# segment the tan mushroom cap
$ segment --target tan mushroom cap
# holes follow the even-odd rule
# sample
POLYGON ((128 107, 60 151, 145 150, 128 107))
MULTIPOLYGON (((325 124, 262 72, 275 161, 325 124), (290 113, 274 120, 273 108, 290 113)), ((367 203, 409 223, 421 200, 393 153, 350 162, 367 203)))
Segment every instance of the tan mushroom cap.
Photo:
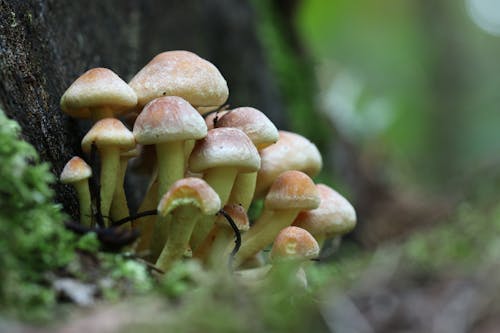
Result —
POLYGON ((284 172, 278 176, 272 185, 265 199, 264 203, 266 208, 274 210, 303 209, 314 209, 318 207, 320 203, 320 197, 315 185, 309 176, 302 172, 294 170, 284 172))
POLYGON ((189 161, 189 167, 191 172, 202 172, 211 168, 224 167, 235 167, 241 172, 253 172, 258 170, 260 166, 260 157, 254 145, 244 132, 235 128, 216 128, 209 131, 206 137, 197 142, 191 154, 189 161))
MULTIPOLYGON (((241 205, 235 204, 226 204, 223 209, 232 219, 237 227, 239 231, 247 231, 250 227, 249 219, 245 210, 241 205)), ((229 223, 224 219, 216 219, 216 223, 222 224, 230 228, 229 223)))
POLYGON ((134 108, 137 103, 137 96, 130 86, 111 70, 104 68, 94 68, 87 71, 71 84, 61 98, 60 104, 63 111, 71 116, 81 118, 91 118, 91 112, 93 108, 108 107, 114 111, 115 115, 119 115, 125 111, 134 108))
POLYGON ((77 156, 75 156, 67 162, 61 173, 60 177, 60 181, 64 184, 77 182, 86 179, 90 178, 92 175, 92 169, 84 160, 77 156))
POLYGON ((186 178, 176 181, 162 198, 159 203, 158 208, 159 213, 164 216, 168 215, 172 211, 176 208, 183 205, 190 204, 199 208, 204 215, 211 215, 215 214, 219 211, 221 204, 219 197, 215 191, 202 179, 190 177, 192 178, 186 178))
POLYGON ((303 261, 315 258, 319 255, 320 248, 317 242, 309 232, 301 228, 293 226, 284 228, 277 236, 270 253, 270 259, 274 262, 284 260, 292 260, 303 261))
POLYGON ((136 144, 135 139, 131 131, 127 129, 123 123, 119 120, 114 118, 105 118, 95 123, 88 133, 84 137, 81 144, 84 152, 89 153, 93 142, 99 147, 110 146, 116 146, 123 150, 130 150, 134 148, 136 144))
POLYGON ((342 235, 352 230, 356 224, 356 213, 352 205, 341 195, 330 187, 319 183, 316 187, 320 196, 321 200, 320 206, 315 209, 307 211, 303 211, 298 215, 293 224, 298 227, 308 230, 314 236, 323 235, 327 237, 338 235, 342 235))
POLYGON ((146 105, 135 121, 133 133, 138 143, 145 145, 173 141, 178 141, 203 138, 207 132, 207 127, 204 120, 201 116, 187 101, 180 97, 172 96, 168 96, 155 99, 146 105))
POLYGON ((179 96, 185 99, 195 107, 209 107, 222 105, 228 99, 228 88, 225 80, 219 71, 213 64, 191 52, 185 51, 169 51, 161 53, 156 56, 131 79, 130 85, 137 94, 139 105, 143 106, 153 99, 162 96, 179 96))
POLYGON ((258 150, 262 149, 276 142, 279 137, 277 128, 265 114, 258 110, 252 107, 241 107, 229 111, 222 116, 216 123, 216 127, 231 127, 238 128, 245 132, 252 141, 258 150))
POLYGON ((304 137, 295 133, 284 131, 279 131, 279 138, 276 143, 260 151, 260 154, 262 163, 261 168, 258 173, 255 194, 256 198, 264 196, 276 177, 283 172, 289 170, 299 170, 313 177, 318 174, 322 167, 322 158, 316 146, 310 141, 304 137))

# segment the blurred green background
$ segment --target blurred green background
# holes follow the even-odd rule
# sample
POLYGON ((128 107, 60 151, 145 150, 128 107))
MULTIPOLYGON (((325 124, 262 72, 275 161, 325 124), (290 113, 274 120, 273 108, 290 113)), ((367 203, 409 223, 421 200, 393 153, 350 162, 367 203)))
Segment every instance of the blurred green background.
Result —
POLYGON ((299 5, 296 21, 300 35, 315 64, 315 71, 320 82, 318 95, 321 111, 334 122, 342 135, 361 147, 361 151, 383 158, 386 174, 396 181, 418 185, 425 190, 440 191, 451 190, 461 185, 462 178, 473 175, 479 183, 482 177, 477 168, 498 168, 499 145, 500 106, 500 5, 499 1, 479 0, 406 1, 392 0, 377 1, 321 0, 305 0, 299 5))

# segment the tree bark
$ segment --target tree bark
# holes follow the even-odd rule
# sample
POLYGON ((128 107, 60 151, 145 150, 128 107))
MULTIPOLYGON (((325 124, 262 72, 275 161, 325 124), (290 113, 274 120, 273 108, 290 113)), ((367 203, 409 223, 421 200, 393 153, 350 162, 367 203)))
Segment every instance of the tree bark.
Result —
MULTIPOLYGON (((51 163, 54 174, 59 175, 65 163, 74 155, 82 155, 80 141, 89 125, 70 118, 61 112, 59 105, 60 97, 73 80, 91 67, 108 67, 127 81, 157 53, 168 50, 181 49, 190 50, 214 63, 226 78, 230 89, 229 104, 233 106, 252 105, 264 111, 279 126, 283 125, 283 104, 280 98, 277 86, 268 68, 262 46, 256 34, 256 16, 249 1, 212 0, 170 1, 109 0, 88 2, 40 0, 0 0, 0 106, 9 117, 18 121, 22 128, 23 138, 35 146, 43 160, 51 163)), ((62 204, 67 212, 74 217, 79 213, 74 192, 69 186, 55 184, 56 200, 62 204)))

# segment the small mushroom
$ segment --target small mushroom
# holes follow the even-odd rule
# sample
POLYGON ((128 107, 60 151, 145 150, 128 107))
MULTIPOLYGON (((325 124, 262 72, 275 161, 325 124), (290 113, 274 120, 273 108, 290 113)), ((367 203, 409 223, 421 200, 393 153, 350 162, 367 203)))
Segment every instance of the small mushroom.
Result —
POLYGON ((95 121, 106 118, 112 118, 134 108, 137 103, 137 96, 130 86, 111 70, 104 68, 94 68, 87 71, 71 84, 61 98, 60 104, 63 111, 71 116, 79 118, 90 118, 95 121))
POLYGON ((316 176, 322 168, 322 158, 316 146, 310 141, 304 137, 295 133, 284 131, 279 131, 279 140, 274 144, 261 150, 260 153, 262 164, 257 176, 257 180, 255 192, 255 198, 261 198, 265 196, 269 188, 278 175, 287 170, 296 170, 301 171, 312 177, 316 176))
POLYGON ((237 267, 250 257, 271 244, 274 239, 281 229, 290 226, 300 211, 318 208, 320 201, 319 195, 312 180, 303 172, 293 170, 284 172, 277 177, 265 199, 263 212, 247 233, 242 236, 242 245, 234 260, 235 267, 237 267))
MULTIPOLYGON (((235 128, 216 128, 209 131, 206 137, 201 140, 197 141, 189 160, 189 171, 203 173, 203 179, 218 193, 222 205, 226 204, 229 198, 234 181, 238 173, 245 172, 253 172, 258 170, 260 166, 260 159, 257 151, 252 143, 246 134, 240 130, 235 128)), ((214 218, 209 218, 213 221, 199 224, 196 228, 190 243, 194 251, 198 247, 208 234, 214 223, 214 218)))
POLYGON ((84 226, 88 227, 92 226, 92 216, 91 199, 88 180, 92 175, 92 171, 89 165, 84 160, 76 156, 67 162, 60 176, 60 182, 67 184, 72 184, 77 192, 79 201, 80 219, 80 223, 84 226))
MULTIPOLYGON (((241 129, 250 139, 258 151, 259 151, 275 143, 279 137, 277 129, 267 116, 257 109, 250 107, 240 107, 227 112, 216 122, 215 127, 229 127, 241 129)), ((231 193, 231 195, 228 202, 240 204, 248 211, 254 195, 257 177, 257 172, 251 172, 249 173, 239 173, 236 178, 231 193)))
POLYGON ((133 130, 134 136, 139 144, 150 145, 154 144, 156 148, 158 168, 159 191, 158 194, 160 199, 175 181, 184 177, 185 169, 185 164, 184 145, 186 140, 196 140, 205 137, 207 133, 207 128, 203 118, 200 115, 189 103, 180 97, 170 96, 155 99, 146 105, 137 118, 133 130))
POLYGON ((194 225, 200 221, 205 216, 210 215, 214 215, 220 210, 220 201, 218 195, 206 182, 201 179, 195 178, 185 178, 175 182, 166 194, 162 198, 158 206, 158 212, 163 218, 172 213, 171 223, 169 223, 169 231, 165 245, 156 263, 157 267, 165 271, 169 269, 175 261, 183 257, 189 245, 189 241, 194 225))
POLYGON ((119 173, 120 153, 135 148, 135 140, 133 134, 126 128, 122 122, 117 119, 111 118, 106 118, 96 122, 82 140, 82 148, 85 153, 90 153, 92 144, 96 144, 101 159, 100 190, 100 197, 101 214, 105 217, 109 216, 112 198, 116 188, 117 176, 119 173))
POLYGON ((321 201, 320 206, 316 209, 300 212, 296 219, 294 220, 293 225, 304 229, 311 233, 322 247, 324 243, 325 239, 332 238, 343 235, 351 231, 356 226, 356 213, 353 207, 344 197, 334 190, 326 185, 322 184, 316 185, 321 201))

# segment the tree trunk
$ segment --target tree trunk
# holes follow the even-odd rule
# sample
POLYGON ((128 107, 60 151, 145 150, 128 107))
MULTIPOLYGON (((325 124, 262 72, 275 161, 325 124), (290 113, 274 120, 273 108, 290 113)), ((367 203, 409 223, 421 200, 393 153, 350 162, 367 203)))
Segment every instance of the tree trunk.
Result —
MULTIPOLYGON (((74 155, 81 155, 80 141, 89 125, 70 118, 60 111, 59 98, 73 80, 91 67, 108 67, 127 81, 157 53, 168 50, 181 49, 190 50, 214 63, 226 78, 230 89, 229 104, 233 106, 252 105, 264 111, 280 127, 283 123, 283 104, 279 97, 278 89, 266 63, 265 55, 255 29, 255 14, 249 1, 211 0, 171 1, 108 0, 98 1, 0 0, 0 106, 7 115, 20 123, 24 139, 34 145, 43 160, 51 163, 54 174, 59 175, 65 163, 74 155)), ((79 213, 74 192, 69 186, 55 184, 56 200, 64 205, 66 211, 74 217, 79 213)))

